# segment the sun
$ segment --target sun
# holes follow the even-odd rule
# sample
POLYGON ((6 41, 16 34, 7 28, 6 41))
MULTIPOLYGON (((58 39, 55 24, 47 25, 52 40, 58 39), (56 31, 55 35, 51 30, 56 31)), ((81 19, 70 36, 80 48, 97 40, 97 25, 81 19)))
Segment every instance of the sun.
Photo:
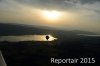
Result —
POLYGON ((52 11, 44 10, 43 9, 42 14, 45 19, 52 20, 56 20, 60 18, 61 14, 60 12, 54 10, 52 11))

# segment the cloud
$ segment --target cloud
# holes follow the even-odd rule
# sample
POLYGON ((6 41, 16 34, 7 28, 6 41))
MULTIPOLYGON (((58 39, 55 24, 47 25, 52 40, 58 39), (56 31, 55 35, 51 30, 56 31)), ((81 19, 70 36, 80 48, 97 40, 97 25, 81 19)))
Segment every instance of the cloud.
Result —
POLYGON ((15 10, 17 10, 17 11, 24 8, 22 7, 24 6, 36 8, 43 9, 58 10, 67 11, 72 12, 78 14, 82 13, 80 14, 83 15, 96 15, 100 14, 100 0, 2 0, 0 3, 0 10, 3 11, 11 11, 11 12, 15 10))
POLYGON ((86 4, 84 3, 89 3, 100 2, 100 0, 80 0, 82 2, 80 3, 86 4))
MULTIPOLYGON (((0 21, 3 20, 9 21, 9 20, 14 22, 15 21, 19 21, 19 23, 22 23, 22 21, 27 21, 26 24, 30 24, 29 21, 31 21, 31 25, 32 24, 36 23, 32 21, 35 19, 32 14, 34 13, 34 9, 36 8, 37 9, 43 10, 43 9, 47 10, 45 9, 50 10, 48 9, 53 10, 64 11, 64 12, 72 14, 76 17, 75 20, 71 18, 70 19, 69 18, 69 22, 67 21, 69 16, 68 15, 67 16, 65 22, 62 23, 64 24, 59 26, 61 27, 65 27, 68 28, 68 25, 67 24, 70 23, 69 28, 71 29, 72 27, 86 30, 90 30, 96 32, 100 32, 98 28, 100 28, 100 0, 0 0, 0 21), (71 19, 75 22, 70 22, 71 19), (67 25, 67 27, 65 26, 67 25), (29 12, 30 11, 32 12, 29 12), (74 24, 76 25, 73 25, 74 24)), ((38 23, 40 22, 36 22, 37 25, 39 25, 38 23)), ((70 15, 70 17, 72 17, 72 15, 70 15)), ((24 24, 26 23, 24 22, 23 22, 24 24)))
POLYGON ((99 13, 100 11, 100 6, 99 8, 100 4, 100 0, 12 0, 15 1, 24 5, 32 6, 35 7, 45 9, 50 9, 63 10, 68 10, 72 11, 70 10, 74 11, 73 10, 77 11, 82 9, 83 11, 83 9, 86 10, 93 11, 99 13))

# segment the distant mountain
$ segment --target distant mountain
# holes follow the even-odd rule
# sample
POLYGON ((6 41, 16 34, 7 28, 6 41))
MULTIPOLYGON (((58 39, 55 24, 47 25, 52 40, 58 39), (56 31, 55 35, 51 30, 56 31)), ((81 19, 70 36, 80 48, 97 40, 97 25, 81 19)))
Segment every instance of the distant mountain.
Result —
POLYGON ((75 30, 71 31, 73 30, 69 31, 63 30, 59 30, 52 28, 51 28, 44 26, 40 26, 32 25, 34 26, 26 25, 18 24, 4 23, 0 23, 0 33, 1 37, 3 35, 26 35, 39 34, 45 34, 58 35, 70 35, 83 34, 93 34, 95 33, 85 31, 75 30))

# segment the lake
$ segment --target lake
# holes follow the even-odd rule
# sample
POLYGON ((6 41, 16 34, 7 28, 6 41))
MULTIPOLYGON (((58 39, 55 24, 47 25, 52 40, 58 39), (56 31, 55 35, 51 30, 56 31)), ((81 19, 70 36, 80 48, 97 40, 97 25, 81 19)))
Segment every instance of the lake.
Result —
POLYGON ((0 36, 0 41, 6 41, 13 42, 24 41, 53 41, 58 39, 52 36, 53 35, 49 35, 48 34, 49 38, 48 40, 45 38, 47 35, 19 35, 21 36, 0 36))

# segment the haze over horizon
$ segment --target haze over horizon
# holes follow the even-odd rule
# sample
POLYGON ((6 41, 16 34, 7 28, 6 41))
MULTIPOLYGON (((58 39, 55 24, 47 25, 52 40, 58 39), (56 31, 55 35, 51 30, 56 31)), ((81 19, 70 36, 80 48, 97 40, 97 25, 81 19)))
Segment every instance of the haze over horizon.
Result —
POLYGON ((14 23, 30 25, 38 25, 43 26, 54 27, 60 29, 77 30, 82 30, 98 33, 100 33, 100 29, 99 31, 100 25, 100 0, 0 0, 0 23, 14 23))

